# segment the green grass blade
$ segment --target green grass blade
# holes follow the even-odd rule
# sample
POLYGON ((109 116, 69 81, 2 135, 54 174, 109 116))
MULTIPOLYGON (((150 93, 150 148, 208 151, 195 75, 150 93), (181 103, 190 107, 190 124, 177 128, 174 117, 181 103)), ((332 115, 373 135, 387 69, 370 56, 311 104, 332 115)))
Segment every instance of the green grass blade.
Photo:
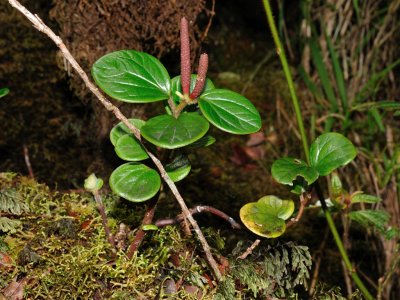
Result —
MULTIPOLYGON (((335 94, 331 83, 329 77, 328 72, 322 57, 320 50, 316 41, 313 37, 309 42, 311 52, 312 60, 316 68, 325 94, 327 99, 330 104, 330 113, 336 113, 338 110, 338 106, 335 94)), ((333 122, 333 118, 329 117, 326 122, 324 127, 325 132, 329 132, 331 130, 333 122)))
POLYGON ((327 69, 324 62, 319 48, 315 39, 313 38, 314 39, 310 39, 310 43, 309 44, 312 56, 312 59, 314 64, 316 68, 321 81, 322 86, 324 90, 326 96, 331 105, 332 110, 333 112, 337 112, 337 108, 338 108, 333 88, 330 81, 327 69))
POLYGON ((371 109, 368 112, 371 116, 374 121, 380 132, 385 132, 385 127, 383 123, 382 117, 378 110, 375 108, 371 109))
POLYGON ((340 64, 338 56, 335 50, 331 39, 324 27, 324 33, 326 41, 327 41, 328 49, 331 59, 334 73, 338 90, 339 95, 341 99, 342 108, 343 110, 343 114, 347 113, 348 107, 348 103, 347 92, 343 74, 340 64))
POLYGON ((382 109, 386 111, 393 110, 400 110, 400 102, 388 101, 381 101, 377 102, 368 102, 354 106, 353 108, 352 106, 352 111, 363 111, 371 109, 382 109))
POLYGON ((358 0, 354 0, 352 1, 353 3, 353 7, 356 15, 357 21, 359 24, 360 22, 360 10, 358 2, 358 0))
POLYGON ((306 85, 307 87, 312 93, 316 98, 321 99, 323 98, 322 92, 319 87, 315 84, 302 66, 300 66, 298 72, 299 70, 299 74, 303 81, 306 85))
POLYGON ((384 69, 381 71, 377 73, 372 75, 371 77, 361 90, 356 94, 353 102, 351 102, 355 105, 358 103, 363 101, 367 96, 375 90, 381 80, 383 80, 389 72, 393 70, 396 66, 400 64, 400 59, 399 59, 389 65, 384 69))

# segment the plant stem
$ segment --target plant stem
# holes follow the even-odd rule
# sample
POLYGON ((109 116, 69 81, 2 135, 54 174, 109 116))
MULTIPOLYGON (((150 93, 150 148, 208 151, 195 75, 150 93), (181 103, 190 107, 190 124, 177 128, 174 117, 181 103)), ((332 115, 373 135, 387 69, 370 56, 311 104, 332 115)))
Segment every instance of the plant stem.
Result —
POLYGON ((298 99, 295 91, 294 84, 286 57, 284 49, 280 41, 279 35, 276 28, 270 5, 268 0, 263 0, 264 7, 266 12, 268 23, 276 46, 276 50, 281 62, 283 69, 288 85, 289 91, 291 96, 292 102, 294 108, 303 146, 303 147, 307 162, 309 163, 309 150, 308 141, 305 132, 304 125, 298 99))
POLYGON ((160 194, 159 197, 151 199, 148 204, 144 217, 141 224, 142 225, 138 230, 135 235, 134 239, 130 245, 128 249, 127 255, 128 259, 132 259, 133 256, 138 249, 143 240, 146 235, 146 230, 145 232, 142 228, 143 225, 148 225, 152 223, 155 212, 156 207, 158 202, 165 196, 164 193, 161 188, 160 194))
MULTIPOLYGON (((271 8, 268 0, 263 0, 263 2, 269 26, 275 43, 277 48, 277 52, 280 58, 287 82, 292 100, 301 137, 307 162, 310 163, 308 142, 305 133, 304 126, 297 96, 295 92, 293 80, 286 58, 285 53, 280 41, 273 17, 271 8)), ((347 268, 353 280, 356 284, 367 300, 374 299, 358 276, 353 267, 341 240, 331 215, 328 209, 319 184, 318 181, 314 184, 321 203, 322 208, 338 249, 347 268)))
POLYGON ((349 273, 353 280, 364 296, 368 300, 373 300, 374 298, 369 292, 359 277, 350 260, 348 256, 336 227, 333 219, 327 207, 320 185, 316 181, 315 185, 315 189, 317 193, 318 197, 321 202, 321 205, 326 219, 335 241, 337 247, 342 257, 342 259, 349 273))
MULTIPOLYGON (((213 207, 209 206, 203 206, 199 205, 190 209, 191 215, 199 214, 204 212, 208 212, 216 216, 225 220, 231 225, 233 229, 241 229, 241 227, 239 223, 238 223, 231 217, 225 213, 213 207)), ((184 220, 184 216, 181 214, 176 217, 177 218, 171 219, 167 219, 157 220, 155 223, 156 226, 161 227, 172 225, 182 222, 184 220)))
POLYGON ((113 249, 112 249, 115 254, 116 251, 116 247, 113 234, 112 234, 110 229, 108 225, 108 220, 105 210, 103 202, 98 190, 92 192, 98 207, 98 209, 101 215, 103 227, 104 228, 107 239, 111 245, 113 249))

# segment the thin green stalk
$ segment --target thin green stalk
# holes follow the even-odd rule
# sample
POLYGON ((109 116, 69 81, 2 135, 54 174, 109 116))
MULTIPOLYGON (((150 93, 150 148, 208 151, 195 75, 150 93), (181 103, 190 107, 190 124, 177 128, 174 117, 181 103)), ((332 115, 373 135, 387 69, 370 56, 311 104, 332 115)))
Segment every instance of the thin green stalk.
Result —
POLYGON ((356 272, 350 260, 343 244, 332 217, 327 207, 320 185, 319 185, 318 180, 315 184, 315 189, 320 200, 323 211, 329 227, 331 231, 337 247, 342 257, 342 259, 349 273, 353 280, 364 296, 368 300, 373 300, 374 298, 369 292, 356 272))
MULTIPOLYGON (((269 26, 273 36, 273 38, 277 48, 277 52, 280 58, 282 65, 288 84, 294 109, 295 109, 296 117, 300 132, 306 157, 308 163, 310 162, 309 155, 309 151, 307 139, 305 133, 302 117, 296 93, 295 92, 293 80, 289 68, 283 48, 280 41, 274 21, 271 8, 268 0, 263 0, 263 2, 267 17, 269 26)), ((341 240, 331 215, 328 209, 319 184, 317 181, 315 185, 318 196, 319 196, 324 213, 338 249, 347 268, 353 280, 364 296, 368 300, 375 299, 369 292, 357 274, 353 267, 341 240)))
POLYGON ((283 69, 288 85, 292 101, 293 106, 295 111, 297 122, 299 129, 307 162, 309 162, 309 148, 307 138, 305 133, 303 121, 297 96, 295 92, 294 84, 287 61, 284 49, 281 44, 272 13, 268 0, 263 0, 264 7, 266 12, 268 23, 277 49, 277 53, 280 58, 283 69))

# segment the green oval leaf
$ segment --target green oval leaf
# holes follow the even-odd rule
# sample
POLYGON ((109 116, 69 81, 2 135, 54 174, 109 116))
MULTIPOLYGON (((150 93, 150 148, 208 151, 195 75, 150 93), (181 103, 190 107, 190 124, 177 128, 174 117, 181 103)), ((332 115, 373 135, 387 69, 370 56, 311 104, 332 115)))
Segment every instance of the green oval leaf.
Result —
POLYGON ((240 210, 240 217, 242 221, 248 229, 258 235, 269 238, 274 238, 278 237, 284 233, 286 229, 285 221, 294 213, 294 202, 291 200, 282 200, 278 197, 269 195, 263 197, 256 202, 247 203, 240 210))
POLYGON ((0 91, 0 98, 4 97, 5 96, 9 93, 9 89, 7 88, 1 88, 0 91))
POLYGON ((289 185, 293 185, 293 181, 299 176, 303 178, 307 181, 308 185, 312 184, 319 176, 318 172, 313 168, 308 166, 307 163, 302 160, 294 158, 286 157, 288 158, 277 159, 273 164, 271 170, 272 175, 275 180, 279 183, 289 185))
POLYGON ((385 226, 390 219, 390 215, 387 212, 378 210, 361 210, 357 211, 353 211, 349 213, 349 217, 361 225, 365 227, 375 226, 379 229, 384 229, 385 226))
POLYGON ((373 195, 365 194, 362 192, 356 192, 351 195, 351 203, 371 203, 371 204, 380 202, 382 199, 378 197, 373 195))
POLYGON ((316 169, 321 176, 326 176, 339 167, 343 166, 347 164, 353 160, 357 156, 357 151, 352 142, 342 135, 338 133, 327 133, 318 137, 312 144, 310 148, 310 165, 316 169))
POLYGON ((177 182, 183 179, 190 173, 191 167, 190 161, 186 155, 181 154, 174 158, 173 161, 165 166, 165 169, 173 182, 177 182))
MULTIPOLYGON (((178 95, 176 95, 176 91, 182 93, 182 90, 180 76, 177 76, 171 79, 171 95, 174 102, 176 104, 180 103, 180 99, 178 95)), ((203 89, 203 93, 210 90, 215 89, 215 87, 213 83, 210 79, 206 78, 206 83, 203 89)), ((191 74, 190 91, 190 92, 194 89, 195 83, 197 76, 196 74, 191 74)))
POLYGON ((133 134, 126 134, 120 137, 115 145, 115 151, 116 153, 121 159, 129 161, 140 161, 149 158, 148 154, 140 143, 133 134))
POLYGON ((185 146, 191 144, 205 135, 209 128, 209 123, 201 116, 197 113, 193 112, 194 113, 183 113, 178 118, 168 115, 161 115, 148 120, 145 125, 141 129, 141 135, 147 140, 157 146, 168 149, 173 149, 185 146))
POLYGON ((251 102, 241 95, 232 91, 221 89, 215 89, 202 93, 199 100, 199 106, 203 114, 209 122, 218 128, 224 131, 235 134, 250 134, 259 131, 261 127, 261 119, 259 113, 251 102))
MULTIPOLYGON (((121 122, 118 123, 118 124, 114 126, 110 132, 110 139, 111 143, 115 146, 116 143, 120 137, 126 134, 132 134, 132 133, 126 125, 121 122)), ((138 119, 129 119, 128 121, 140 130, 141 128, 145 123, 145 121, 138 119)))
POLYGON ((95 62, 92 68, 92 74, 98 86, 108 95, 116 100, 133 103, 145 103, 168 99, 170 92, 170 78, 168 72, 159 60, 149 54, 132 50, 122 50, 107 54, 95 62))
POLYGON ((110 177, 109 183, 112 190, 120 196, 130 201, 137 202, 146 201, 156 195, 161 185, 161 180, 158 172, 142 164, 136 163, 127 163, 122 165, 113 171, 110 177))

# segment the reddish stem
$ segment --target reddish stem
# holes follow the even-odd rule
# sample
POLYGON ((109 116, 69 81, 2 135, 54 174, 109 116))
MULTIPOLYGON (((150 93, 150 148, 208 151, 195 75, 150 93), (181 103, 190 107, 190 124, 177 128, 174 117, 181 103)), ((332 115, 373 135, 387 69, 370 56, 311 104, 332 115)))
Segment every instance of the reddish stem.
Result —
MULTIPOLYGON (((229 222, 233 229, 240 229, 241 227, 234 219, 225 213, 213 207, 209 206, 204 206, 198 205, 200 206, 196 206, 189 210, 192 216, 199 213, 208 212, 213 214, 229 222)), ((165 227, 163 226, 173 225, 181 222, 184 221, 184 216, 181 214, 176 217, 177 218, 171 219, 167 219, 159 220, 155 222, 155 225, 159 227, 165 227)))
POLYGON ((130 245, 127 254, 128 259, 132 259, 132 258, 134 254, 138 249, 143 240, 146 235, 147 232, 142 229, 143 225, 147 225, 151 224, 153 219, 157 203, 160 198, 162 193, 161 192, 160 197, 151 199, 149 202, 145 215, 142 221, 142 225, 141 228, 139 228, 135 236, 133 241, 130 245))
POLYGON ((200 57, 199 62, 198 72, 196 81, 195 86, 190 96, 191 99, 195 99, 199 97, 201 93, 202 92, 206 82, 206 76, 208 68, 208 56, 206 53, 202 53, 200 57))
POLYGON ((190 91, 191 68, 190 63, 190 46, 189 31, 189 27, 187 19, 183 17, 181 20, 180 29, 181 52, 181 83, 182 87, 183 95, 189 95, 190 91))

